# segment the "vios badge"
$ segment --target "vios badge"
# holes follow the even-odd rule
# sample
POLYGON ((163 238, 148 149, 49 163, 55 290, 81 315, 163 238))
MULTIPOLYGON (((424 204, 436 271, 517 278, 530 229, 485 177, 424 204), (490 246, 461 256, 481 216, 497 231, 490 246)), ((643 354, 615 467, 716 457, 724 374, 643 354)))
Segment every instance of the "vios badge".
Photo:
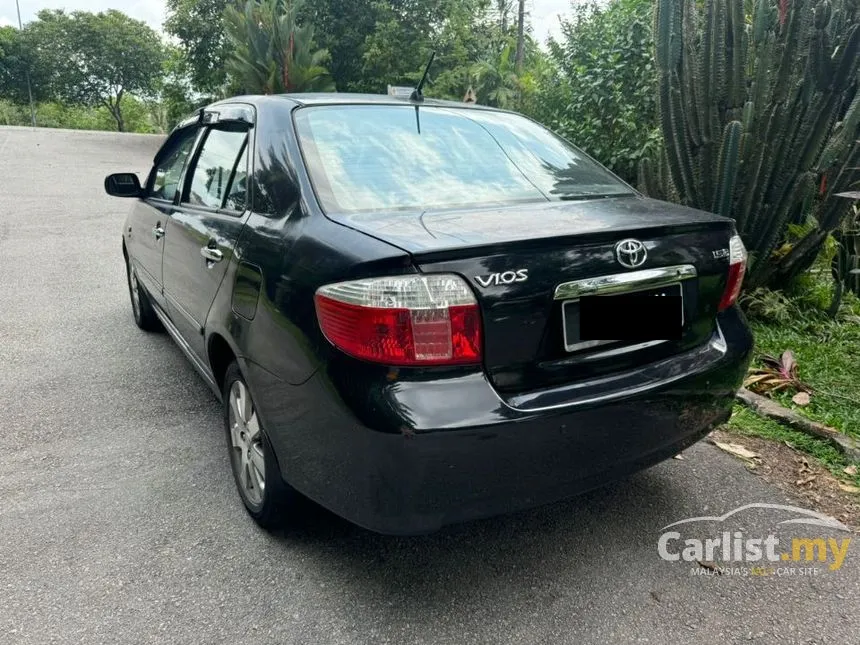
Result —
POLYGON ((492 285, 496 286, 522 282, 528 280, 528 269, 514 270, 494 273, 484 276, 475 276, 475 279, 481 287, 487 287, 492 285))

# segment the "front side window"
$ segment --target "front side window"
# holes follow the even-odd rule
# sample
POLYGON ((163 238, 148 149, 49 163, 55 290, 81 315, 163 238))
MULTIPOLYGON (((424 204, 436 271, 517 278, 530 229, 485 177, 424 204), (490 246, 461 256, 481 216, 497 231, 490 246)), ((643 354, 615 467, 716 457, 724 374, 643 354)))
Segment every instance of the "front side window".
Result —
POLYGON ((231 191, 231 183, 240 155, 244 149, 247 136, 246 130, 211 129, 206 136, 192 174, 187 196, 182 200, 188 204, 216 209, 220 208, 224 205, 225 199, 231 191))
POLYGON ((386 105, 378 106, 315 106, 298 109, 295 114, 296 129, 311 179, 323 209, 329 214, 429 209, 568 199, 631 193, 630 188, 561 139, 526 118, 504 113, 432 106, 386 105))
POLYGON ((156 163, 152 176, 149 196, 153 198, 173 201, 179 185, 182 171, 191 152, 198 132, 197 128, 190 128, 180 134, 175 140, 170 142, 169 147, 156 163))

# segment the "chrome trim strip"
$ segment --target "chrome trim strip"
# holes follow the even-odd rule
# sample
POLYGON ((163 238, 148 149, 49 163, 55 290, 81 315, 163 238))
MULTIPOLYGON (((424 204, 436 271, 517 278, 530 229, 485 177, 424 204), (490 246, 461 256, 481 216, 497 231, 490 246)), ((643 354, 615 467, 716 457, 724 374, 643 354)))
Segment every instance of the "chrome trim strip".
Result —
MULTIPOLYGON (((572 345, 567 343, 567 334, 566 313, 564 307, 569 303, 577 303, 578 299, 562 301, 563 339, 565 350, 572 354, 587 349, 623 341, 613 340, 601 340, 581 341, 572 345)), ((658 286, 666 287, 673 286, 678 286, 681 299, 681 326, 683 327, 686 321, 685 317, 683 285, 679 282, 674 282, 658 286)), ((633 346, 620 348, 620 350, 627 351, 632 351, 636 349, 640 349, 649 344, 655 344, 667 341, 661 340, 657 340, 639 344, 633 346)), ((628 294, 635 293, 657 287, 649 286, 638 286, 634 289, 627 289, 622 292, 628 294)))
POLYGON ((656 268, 583 279, 562 283, 555 288, 554 300, 575 300, 585 295, 600 295, 625 292, 634 289, 638 290, 670 285, 679 281, 694 278, 698 275, 696 269, 693 265, 686 264, 667 267, 656 268))
MULTIPOLYGON (((668 342, 670 340, 653 340, 631 345, 619 347, 595 353, 586 354, 579 356, 573 356, 569 359, 571 363, 585 362, 604 359, 648 348, 668 342)), ((611 341, 591 341, 594 342, 613 342, 611 341)), ((572 347, 579 348, 578 344, 572 347)))
MULTIPOLYGON (((625 389, 607 394, 549 406, 519 408, 508 403, 491 384, 491 389, 499 401, 504 407, 516 412, 531 413, 566 408, 572 408, 595 403, 611 402, 616 400, 643 393, 674 383, 698 372, 686 372, 677 374, 657 382, 650 382, 636 388, 625 389)), ((727 343, 717 320, 715 321, 716 331, 707 344, 721 355, 721 359, 727 352, 727 343)))
POLYGON ((151 302, 152 307, 156 314, 168 333, 186 356, 196 370, 220 400, 222 395, 215 382, 214 377, 209 369, 196 355, 169 318, 157 304, 151 302))

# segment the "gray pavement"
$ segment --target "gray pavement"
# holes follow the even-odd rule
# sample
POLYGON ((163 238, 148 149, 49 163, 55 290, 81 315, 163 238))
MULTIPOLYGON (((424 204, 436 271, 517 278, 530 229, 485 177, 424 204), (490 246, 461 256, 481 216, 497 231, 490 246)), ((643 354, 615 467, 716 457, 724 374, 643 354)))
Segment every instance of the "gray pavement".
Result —
MULTIPOLYGON (((721 513, 749 502, 791 502, 734 460, 706 443, 637 476, 571 501, 510 516, 448 528, 425 538, 392 538, 371 534, 310 506, 302 525, 277 537, 261 532, 245 514, 231 481, 217 402, 167 336, 142 333, 132 323, 120 249, 120 229, 129 204, 103 195, 103 175, 122 170, 146 171, 159 137, 0 127, 0 643, 571 643, 860 643, 860 546, 853 545, 842 570, 813 577, 705 577, 692 575, 689 564, 662 562, 655 545, 662 526, 686 517, 721 513)), ((751 513, 742 528, 763 531, 773 522, 751 513)))

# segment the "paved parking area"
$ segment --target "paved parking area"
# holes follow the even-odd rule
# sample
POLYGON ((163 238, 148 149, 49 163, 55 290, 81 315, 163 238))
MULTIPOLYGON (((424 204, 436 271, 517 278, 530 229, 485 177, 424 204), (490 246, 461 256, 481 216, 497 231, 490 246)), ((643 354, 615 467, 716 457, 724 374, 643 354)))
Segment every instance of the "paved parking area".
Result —
MULTIPOLYGON (((623 482, 566 503, 448 529, 426 538, 391 538, 368 533, 317 509, 309 509, 301 527, 275 537, 259 531, 245 514, 231 482, 217 402, 167 336, 141 333, 132 322, 120 249, 120 229, 129 204, 103 195, 103 175, 124 169, 144 172, 161 139, 147 136, 0 128, 0 643, 452 643, 834 643, 860 643, 860 541, 852 546, 842 570, 814 577, 758 578, 692 576, 689 564, 662 562, 655 547, 663 526, 686 517, 721 513, 750 502, 791 503, 784 496, 710 445, 698 444, 682 460, 672 460, 623 482)), ((771 531, 772 519, 752 512, 741 527, 750 534, 771 531)))

